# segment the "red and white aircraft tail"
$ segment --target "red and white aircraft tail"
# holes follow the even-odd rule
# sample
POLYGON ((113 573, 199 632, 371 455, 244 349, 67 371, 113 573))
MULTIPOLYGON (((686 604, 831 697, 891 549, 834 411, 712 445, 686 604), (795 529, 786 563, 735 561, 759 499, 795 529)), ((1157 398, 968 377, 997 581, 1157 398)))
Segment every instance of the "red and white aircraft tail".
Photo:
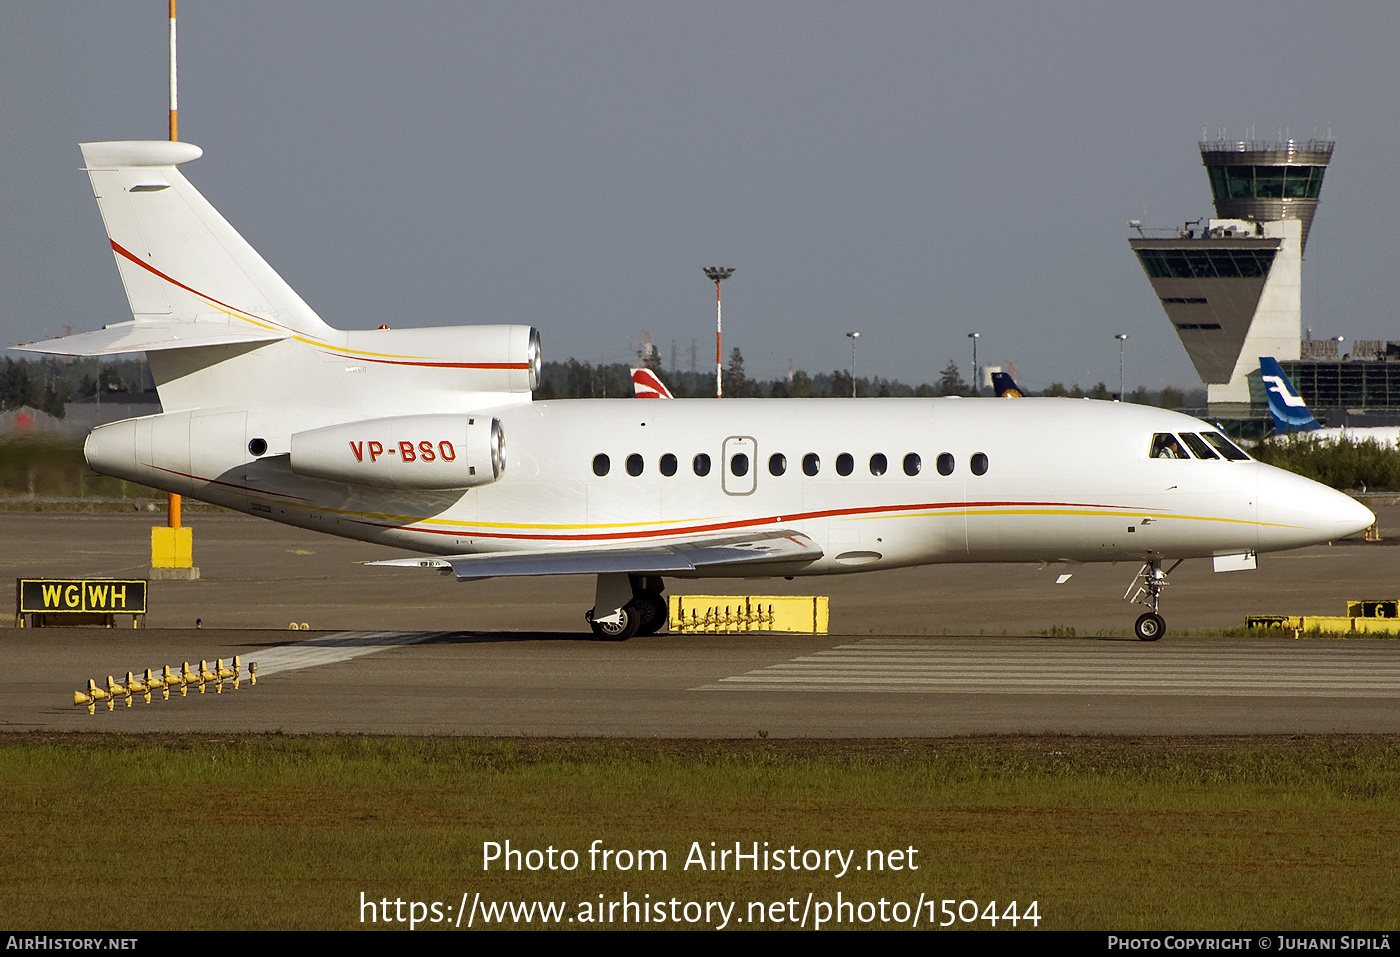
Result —
POLYGON ((645 368, 635 368, 630 371, 636 398, 659 398, 670 399, 675 398, 652 370, 645 368))

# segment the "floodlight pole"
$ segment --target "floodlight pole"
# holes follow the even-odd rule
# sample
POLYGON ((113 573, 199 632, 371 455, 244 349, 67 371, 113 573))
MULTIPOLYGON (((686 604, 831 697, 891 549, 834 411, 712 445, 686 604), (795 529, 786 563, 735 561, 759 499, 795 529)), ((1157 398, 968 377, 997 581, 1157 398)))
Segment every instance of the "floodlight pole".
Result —
MULTIPOLYGON (((193 549, 192 530, 182 525, 182 500, 180 495, 172 493, 168 495, 166 527, 153 527, 151 531, 151 561, 150 578, 168 580, 193 580, 199 578, 199 569, 192 564, 193 549)), ((168 0, 169 101, 169 141, 178 142, 177 54, 176 0, 168 0)), ((101 391, 100 362, 97 388, 99 396, 101 391)))
POLYGON ((851 362, 851 398, 857 398, 856 385, 856 344, 861 334, 859 331, 853 331, 846 334, 851 340, 852 361, 851 362))
POLYGON ((967 335, 968 338, 972 340, 973 356, 972 385, 972 392, 973 396, 979 396, 979 369, 977 357, 977 347, 980 337, 980 333, 974 332, 967 335))
POLYGON ((169 139, 173 142, 178 140, 178 132, 177 73, 176 38, 177 34, 176 23, 176 0, 169 0, 169 139))
POLYGON ((1342 397, 1343 373, 1343 364, 1342 366, 1344 336, 1339 335, 1332 338, 1337 344, 1337 371, 1338 375, 1337 392, 1337 403, 1338 407, 1345 407, 1342 397))
MULTIPOLYGON (((177 56, 176 0, 169 0, 169 139, 172 143, 178 140, 177 56)), ((178 494, 171 493, 168 497, 167 524, 169 528, 179 528, 182 524, 182 500, 178 494)))
POLYGON ((717 332, 716 339, 716 398, 723 398, 722 385, 722 328, 721 285, 723 280, 730 278, 736 269, 729 267, 705 267, 703 271, 707 277, 716 285, 717 332))
POLYGON ((1118 395, 1118 399, 1120 402, 1125 400, 1124 369, 1124 346, 1126 341, 1129 337, 1128 334, 1116 334, 1115 337, 1119 345, 1120 387, 1118 395))

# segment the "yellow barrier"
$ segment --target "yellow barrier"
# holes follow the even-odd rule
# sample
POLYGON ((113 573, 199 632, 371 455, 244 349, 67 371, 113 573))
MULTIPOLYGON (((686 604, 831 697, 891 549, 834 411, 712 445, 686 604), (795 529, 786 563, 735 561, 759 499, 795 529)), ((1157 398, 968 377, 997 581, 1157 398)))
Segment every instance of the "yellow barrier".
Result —
POLYGON ((769 631, 816 634, 827 634, 829 620, 827 596, 728 596, 670 595, 669 600, 669 629, 675 633, 719 633, 769 631))
POLYGON ((1254 616, 1247 618, 1247 627, 1252 629, 1263 628, 1278 628, 1298 634, 1308 632, 1375 634, 1400 634, 1400 618, 1356 616, 1254 616))

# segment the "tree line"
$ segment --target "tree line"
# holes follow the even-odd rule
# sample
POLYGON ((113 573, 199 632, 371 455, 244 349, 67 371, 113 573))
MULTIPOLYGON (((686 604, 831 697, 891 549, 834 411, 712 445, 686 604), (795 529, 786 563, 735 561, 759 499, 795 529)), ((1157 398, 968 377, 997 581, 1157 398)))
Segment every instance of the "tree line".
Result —
MULTIPOLYGON (((734 347, 722 376, 725 397, 774 398, 849 397, 852 393, 851 373, 847 370, 814 373, 796 369, 790 376, 767 380, 748 378, 741 351, 734 347)), ((628 397, 633 394, 629 370, 639 364, 607 363, 592 364, 571 359, 561 362, 544 362, 540 386, 534 395, 539 399, 628 397)), ((972 396, 972 388, 963 377, 956 361, 950 360, 935 380, 915 385, 882 377, 857 377, 854 390, 857 397, 915 397, 972 396)), ((675 397, 713 397, 715 393, 715 372, 693 372, 662 369, 654 358, 645 364, 660 376, 675 397)), ((1127 402, 1177 409, 1186 404, 1187 396, 1179 389, 1168 387, 1156 393, 1140 387, 1125 397, 1127 402)), ((1027 395, 1106 399, 1115 397, 1103 381, 1086 390, 1077 384, 1069 386, 1056 382, 1041 392, 1027 395)))
MULTIPOLYGON (((118 359, 70 359, 56 357, 37 359, 4 359, 0 366, 0 412, 26 406, 62 418, 68 402, 90 400, 100 391, 104 395, 147 392, 155 387, 145 357, 118 359)), ((853 391, 849 370, 812 373, 798 369, 789 376, 766 380, 747 376, 741 351, 735 347, 723 375, 725 397, 778 398, 849 397, 853 391)), ((594 364, 573 359, 543 363, 541 382, 534 396, 539 399, 632 397, 631 366, 625 363, 594 364)), ((858 397, 915 397, 968 396, 973 393, 955 361, 950 360, 934 381, 916 384, 876 376, 856 378, 855 393, 858 397)), ((676 397, 710 397, 715 394, 714 372, 667 371, 654 358, 649 364, 676 397)), ((1177 409, 1188 399, 1181 390, 1169 387, 1156 393, 1140 387, 1125 397, 1128 402, 1177 409)), ((1108 399, 1114 397, 1104 382, 1087 389, 1054 382, 1042 392, 1030 394, 1108 399)))
POLYGON ((94 398, 100 389, 103 394, 140 393, 155 387, 145 359, 72 359, 60 357, 15 360, 7 357, 0 364, 0 412, 29 407, 61 419, 69 402, 94 398))

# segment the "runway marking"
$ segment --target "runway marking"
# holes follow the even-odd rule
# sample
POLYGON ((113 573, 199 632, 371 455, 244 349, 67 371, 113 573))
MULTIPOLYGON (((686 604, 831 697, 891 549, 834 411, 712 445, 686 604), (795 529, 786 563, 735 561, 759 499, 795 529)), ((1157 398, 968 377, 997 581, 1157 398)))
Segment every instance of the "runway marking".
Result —
POLYGON ((244 656, 251 662, 257 662, 259 676, 341 662, 387 649, 424 642, 440 636, 442 632, 387 632, 342 632, 314 638, 244 656))
POLYGON ((1292 647, 1269 645, 1246 649, 1196 645, 1185 647, 1097 644, 1092 647, 1045 644, 1010 647, 1005 643, 868 639, 732 676, 690 690, 705 691, 806 691, 884 693, 1024 693, 1074 695, 1289 696, 1365 698, 1400 697, 1400 646, 1323 644, 1292 647))

